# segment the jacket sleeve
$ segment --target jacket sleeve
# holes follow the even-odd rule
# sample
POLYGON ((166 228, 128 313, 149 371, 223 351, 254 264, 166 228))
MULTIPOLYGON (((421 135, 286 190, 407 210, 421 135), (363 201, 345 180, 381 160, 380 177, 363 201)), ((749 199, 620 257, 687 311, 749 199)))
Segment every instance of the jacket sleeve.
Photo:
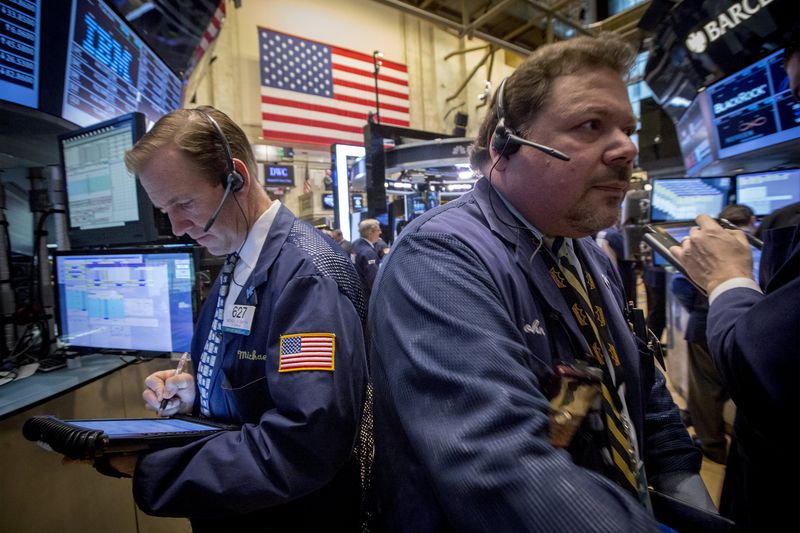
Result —
POLYGON ((800 294, 800 279, 796 279, 774 292, 766 295, 747 288, 732 289, 721 294, 710 307, 707 325, 708 344, 723 382, 737 406, 750 421, 766 421, 774 416, 780 418, 779 426, 785 425, 786 421, 800 419, 800 408, 797 399, 797 379, 800 374, 800 359, 797 355, 800 344, 800 322, 797 311, 798 294, 800 294))
MULTIPOLYGON (((141 456, 134 477, 134 494, 137 504, 149 514, 206 518, 245 513, 278 505, 310 493, 329 483, 350 458, 362 405, 366 378, 366 359, 361 322, 352 304, 339 290, 334 279, 315 276, 293 278, 274 302, 269 325, 261 325, 266 342, 263 348, 267 354, 266 387, 255 389, 269 395, 272 407, 263 413, 257 423, 247 423, 238 430, 228 431, 182 447, 163 450, 141 456), (326 332, 335 334, 334 371, 311 371, 277 372, 279 340, 281 334, 326 332)), ((252 398, 253 403, 266 403, 263 398, 252 398)))
POLYGON ((536 355, 529 352, 485 263, 467 246, 448 235, 415 233, 406 235, 392 253, 379 278, 370 306, 374 350, 373 357, 376 390, 381 386, 402 427, 402 431, 427 472, 438 501, 455 531, 659 531, 655 522, 636 501, 604 477, 575 465, 566 451, 553 448, 548 441, 548 405, 532 363, 536 355))

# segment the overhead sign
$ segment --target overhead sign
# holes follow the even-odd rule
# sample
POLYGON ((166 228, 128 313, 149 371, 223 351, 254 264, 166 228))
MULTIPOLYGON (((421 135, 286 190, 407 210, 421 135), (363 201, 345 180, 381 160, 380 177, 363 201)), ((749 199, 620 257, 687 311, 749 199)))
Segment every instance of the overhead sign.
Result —
POLYGON ((283 165, 265 164, 264 169, 265 185, 268 187, 279 187, 294 186, 294 167, 291 165, 283 165))
POLYGON ((742 0, 732 4, 713 19, 703 24, 701 29, 690 33, 685 42, 687 49, 697 54, 705 52, 709 44, 714 42, 728 31, 745 22, 761 10, 761 8, 771 3, 774 0, 742 0))

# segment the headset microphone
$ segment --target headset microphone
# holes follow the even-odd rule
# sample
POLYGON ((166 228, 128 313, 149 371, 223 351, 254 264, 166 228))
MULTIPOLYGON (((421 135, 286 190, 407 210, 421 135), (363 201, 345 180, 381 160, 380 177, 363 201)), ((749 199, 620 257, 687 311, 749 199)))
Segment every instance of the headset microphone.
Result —
POLYGON ((506 81, 505 78, 501 83, 498 89, 496 110, 498 119, 494 132, 492 142, 492 147, 499 155, 507 158, 512 154, 517 152, 522 145, 530 146, 560 160, 567 161, 571 160, 569 156, 551 147, 533 142, 517 135, 514 130, 505 125, 504 88, 506 81))
POLYGON ((228 168, 225 175, 222 180, 222 184, 225 188, 223 196, 220 202, 211 217, 203 228, 203 232, 207 232, 215 222, 228 196, 232 193, 239 191, 244 185, 244 177, 236 170, 230 145, 217 121, 207 113, 200 109, 194 109, 206 118, 216 132, 224 151, 228 168))

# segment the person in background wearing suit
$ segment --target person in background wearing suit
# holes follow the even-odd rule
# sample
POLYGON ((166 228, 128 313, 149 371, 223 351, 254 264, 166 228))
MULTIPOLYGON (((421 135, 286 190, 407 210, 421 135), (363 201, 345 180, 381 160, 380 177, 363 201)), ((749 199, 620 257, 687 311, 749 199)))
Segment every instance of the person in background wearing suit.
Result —
POLYGON ((709 301, 706 336, 709 348, 721 377, 737 408, 734 430, 735 438, 730 449, 720 508, 723 514, 731 518, 745 531, 800 531, 800 493, 797 475, 800 470, 800 404, 797 393, 800 362, 800 225, 777 228, 766 233, 760 267, 766 281, 763 290, 753 278, 750 247, 742 231, 724 230, 708 215, 700 215, 688 239, 671 249, 693 279, 708 291, 709 301))
POLYGON ((499 89, 472 149, 471 163, 485 174, 472 191, 411 221, 396 241, 375 282, 368 315, 373 336, 370 355, 375 385, 376 480, 383 525, 390 531, 660 531, 650 511, 647 484, 706 509, 715 509, 698 474, 702 454, 693 445, 651 354, 639 343, 626 322, 621 282, 612 264, 590 235, 614 224, 631 175, 636 148, 630 138, 637 128, 623 79, 636 53, 618 37, 606 33, 598 38, 581 37, 537 48, 499 89))
POLYGON ((368 298, 370 293, 381 262, 381 258, 375 247, 381 236, 381 230, 379 222, 375 219, 364 219, 359 224, 359 230, 360 238, 353 242, 351 248, 351 258, 362 281, 368 298))

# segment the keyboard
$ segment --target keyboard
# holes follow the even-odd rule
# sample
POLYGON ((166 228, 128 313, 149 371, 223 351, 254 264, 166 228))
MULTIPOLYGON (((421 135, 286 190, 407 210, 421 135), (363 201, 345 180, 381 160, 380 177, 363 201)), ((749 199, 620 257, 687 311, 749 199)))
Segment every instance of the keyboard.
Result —
POLYGON ((39 360, 39 366, 36 372, 48 372, 63 368, 67 366, 66 359, 59 357, 47 357, 39 360))

